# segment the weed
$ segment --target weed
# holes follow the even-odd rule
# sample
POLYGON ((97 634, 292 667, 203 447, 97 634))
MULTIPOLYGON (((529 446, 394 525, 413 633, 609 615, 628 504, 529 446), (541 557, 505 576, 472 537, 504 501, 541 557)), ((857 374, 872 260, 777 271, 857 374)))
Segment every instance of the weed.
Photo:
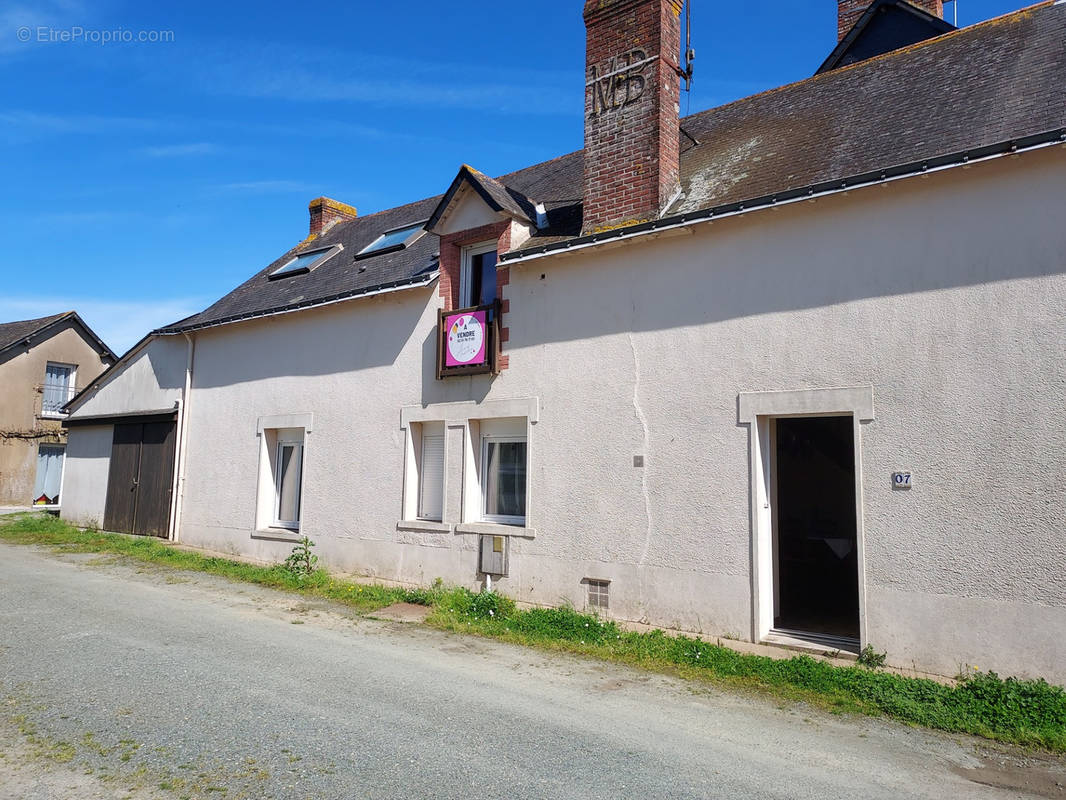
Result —
POLYGON ((315 544, 305 535, 292 550, 291 554, 285 560, 284 567, 297 581, 302 581, 314 574, 318 561, 317 555, 312 554, 311 549, 315 544))
POLYGON ((859 665, 867 667, 871 669, 877 669, 881 667, 885 664, 887 656, 887 652, 878 653, 871 644, 867 644, 861 651, 856 660, 859 665))

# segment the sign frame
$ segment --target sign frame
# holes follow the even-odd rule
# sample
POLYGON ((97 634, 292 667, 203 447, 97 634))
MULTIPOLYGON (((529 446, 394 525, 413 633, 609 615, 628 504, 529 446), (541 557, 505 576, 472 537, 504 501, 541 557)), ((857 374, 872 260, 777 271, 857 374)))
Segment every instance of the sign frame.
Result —
POLYGON ((500 302, 497 300, 489 304, 450 310, 438 309, 436 368, 436 379, 441 380, 453 376, 484 374, 496 375, 499 371, 499 360, 500 344, 499 330, 500 302), (472 314, 478 312, 485 312, 486 317, 485 344, 485 358, 482 363, 456 366, 448 366, 446 353, 447 339, 446 319, 465 314, 472 314))

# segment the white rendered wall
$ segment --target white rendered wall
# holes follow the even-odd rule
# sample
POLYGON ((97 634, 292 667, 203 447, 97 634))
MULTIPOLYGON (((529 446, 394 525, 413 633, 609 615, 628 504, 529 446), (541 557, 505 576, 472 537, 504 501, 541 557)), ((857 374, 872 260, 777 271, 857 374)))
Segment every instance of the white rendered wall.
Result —
MULTIPOLYGON (((446 402, 536 398, 540 419, 530 427, 530 538, 511 538, 510 575, 499 587, 523 602, 584 604, 583 577, 610 578, 612 615, 745 639, 752 635, 749 427, 737 423, 739 392, 872 385, 875 417, 861 427, 867 640, 898 664, 949 674, 966 664, 1066 682, 1066 369, 1062 355, 1066 334, 1066 228, 1060 191, 1066 181, 1066 151, 1061 148, 700 226, 691 233, 513 266, 507 288, 510 368, 497 376, 434 380, 436 291, 415 290, 198 333, 181 541, 280 561, 292 544, 253 537, 259 452, 255 421, 262 415, 314 413, 314 430, 306 439, 303 527, 330 566, 391 580, 426 584, 436 577, 473 586, 476 579, 476 535, 401 529, 405 442, 400 408, 446 402), (893 493, 888 476, 897 468, 913 471, 915 488, 893 493)), ((463 503, 461 475, 446 486, 446 522, 455 522, 463 503)), ((447 467, 460 470, 463 427, 447 428, 447 467)))
POLYGON ((69 430, 64 468, 63 489, 63 501, 60 514, 61 518, 79 526, 101 527, 103 522, 114 426, 109 425, 74 427, 69 430))
POLYGON ((183 392, 187 359, 187 343, 182 335, 152 338, 125 364, 120 366, 104 379, 99 388, 90 391, 70 416, 74 418, 104 415, 119 415, 149 410, 163 410, 173 408, 183 392))

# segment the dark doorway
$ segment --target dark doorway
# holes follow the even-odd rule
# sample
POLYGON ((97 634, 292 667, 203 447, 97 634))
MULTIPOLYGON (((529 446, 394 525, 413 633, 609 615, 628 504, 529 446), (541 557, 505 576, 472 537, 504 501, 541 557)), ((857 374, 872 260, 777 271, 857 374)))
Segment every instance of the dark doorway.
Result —
POLYGON ((775 629, 859 640, 858 576, 853 422, 850 416, 836 417, 782 418, 775 419, 776 445, 774 455, 776 490, 774 516, 776 523, 775 568, 776 576, 775 629))
POLYGON ((106 499, 104 526, 107 530, 166 538, 168 534, 172 493, 173 466, 175 451, 175 422, 146 422, 148 423, 115 424, 106 499))

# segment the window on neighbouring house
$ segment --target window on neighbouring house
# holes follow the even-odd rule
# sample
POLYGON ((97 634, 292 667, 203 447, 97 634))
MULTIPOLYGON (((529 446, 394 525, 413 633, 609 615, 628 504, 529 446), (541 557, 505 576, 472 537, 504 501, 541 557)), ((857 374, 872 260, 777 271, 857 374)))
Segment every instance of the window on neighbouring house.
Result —
POLYGON ((309 272, 312 269, 318 266, 340 249, 339 245, 332 247, 298 255, 293 258, 285 264, 269 274, 270 279, 309 272))
POLYGON ((441 522, 443 515, 443 490, 445 462, 444 457, 444 445, 445 439, 443 431, 436 432, 437 427, 425 424, 421 439, 421 455, 419 467, 419 493, 418 518, 441 522))
POLYGON ((487 521, 516 525, 525 525, 526 511, 527 442, 525 436, 487 435, 482 437, 482 469, 483 511, 482 518, 487 521))
POLYGON ((43 385, 42 414, 54 416, 60 415, 63 407, 73 396, 75 367, 71 365, 66 365, 49 362, 46 367, 45 381, 43 385))
POLYGON ((65 445, 43 444, 38 447, 36 478, 32 500, 34 505, 59 505, 65 452, 65 445))
POLYGON ((274 463, 275 505, 274 522, 275 526, 298 530, 300 522, 304 444, 302 431, 286 431, 278 431, 274 463))
POLYGON ((496 299, 496 275, 497 257, 496 242, 466 248, 463 252, 463 259, 460 277, 460 307, 471 307, 490 304, 496 299))
POLYGON ((379 236, 357 254, 356 258, 368 255, 388 249, 405 247, 411 244, 423 232, 425 221, 387 231, 379 236))

